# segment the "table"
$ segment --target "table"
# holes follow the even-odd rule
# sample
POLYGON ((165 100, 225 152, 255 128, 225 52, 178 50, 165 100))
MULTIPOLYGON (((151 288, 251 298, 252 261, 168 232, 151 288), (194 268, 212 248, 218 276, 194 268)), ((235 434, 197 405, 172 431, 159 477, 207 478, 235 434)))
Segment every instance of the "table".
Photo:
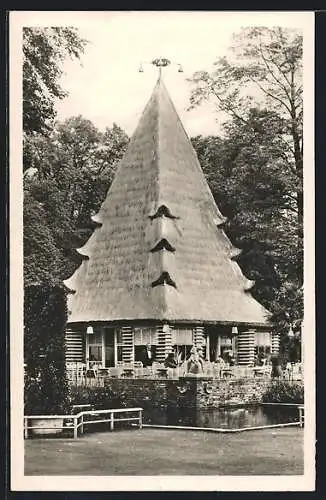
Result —
POLYGON ((157 368, 156 370, 159 377, 167 377, 167 373, 168 369, 166 368, 157 368))
POLYGON ((261 377, 268 376, 270 372, 270 370, 268 366, 266 366, 268 367, 264 366, 266 367, 254 367, 253 369, 254 377, 259 376, 263 376, 261 377))
POLYGON ((133 377, 134 373, 134 368, 130 367, 124 367, 123 370, 122 376, 125 377, 133 377))
POLYGON ((228 368, 224 368, 226 369, 221 369, 221 378, 229 378, 227 377, 231 378, 233 374, 232 370, 228 368))
POLYGON ((110 371, 109 368, 100 368, 98 369, 98 373, 100 376, 104 376, 109 375, 110 371))

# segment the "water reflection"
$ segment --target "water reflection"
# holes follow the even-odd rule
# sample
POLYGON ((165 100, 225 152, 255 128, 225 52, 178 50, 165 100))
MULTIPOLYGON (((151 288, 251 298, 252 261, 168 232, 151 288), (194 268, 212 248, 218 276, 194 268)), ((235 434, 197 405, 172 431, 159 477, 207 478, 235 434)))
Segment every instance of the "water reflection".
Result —
POLYGON ((248 427, 271 425, 283 423, 296 422, 299 420, 297 407, 293 406, 264 406, 257 405, 253 406, 234 407, 204 410, 193 410, 185 408, 178 408, 174 407, 166 408, 148 408, 145 412, 145 422, 158 425, 173 425, 199 427, 205 427, 233 429, 248 427))

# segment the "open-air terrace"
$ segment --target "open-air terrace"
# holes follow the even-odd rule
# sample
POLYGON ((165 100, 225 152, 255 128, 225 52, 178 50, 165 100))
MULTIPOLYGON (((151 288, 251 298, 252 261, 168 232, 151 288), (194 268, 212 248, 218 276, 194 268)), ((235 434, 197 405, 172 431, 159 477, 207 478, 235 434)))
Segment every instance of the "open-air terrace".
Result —
MULTIPOLYGON (((185 364, 175 368, 171 368, 165 367, 163 363, 159 363, 155 362, 150 366, 143 367, 141 362, 137 361, 133 363, 128 363, 118 362, 117 367, 104 367, 100 364, 72 363, 67 363, 67 373, 69 382, 74 385, 88 385, 103 386, 105 378, 112 378, 177 379, 186 375, 191 376, 187 372, 185 364)), ((267 379, 271 377, 271 371, 272 367, 270 365, 260 366, 239 366, 241 365, 229 366, 226 365, 222 367, 217 363, 205 361, 203 364, 203 372, 197 375, 215 379, 226 379, 233 378, 237 379, 246 378, 263 378, 267 379)), ((297 363, 283 371, 283 379, 291 381, 302 381, 301 363, 297 363)))

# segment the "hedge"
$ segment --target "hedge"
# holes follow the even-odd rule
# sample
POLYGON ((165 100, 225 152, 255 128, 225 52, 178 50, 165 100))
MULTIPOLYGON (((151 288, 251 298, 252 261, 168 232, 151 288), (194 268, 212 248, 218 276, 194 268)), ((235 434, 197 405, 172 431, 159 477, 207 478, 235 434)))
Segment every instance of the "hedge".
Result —
POLYGON ((285 381, 277 381, 272 383, 262 397, 262 401, 268 403, 272 402, 279 403, 297 403, 299 404, 304 402, 304 388, 302 384, 298 383, 291 382, 285 381))
POLYGON ((67 316, 67 299, 65 289, 59 286, 53 286, 41 284, 26 287, 24 298, 24 350, 25 372, 25 389, 24 394, 25 414, 60 414, 69 412, 69 389, 66 376, 65 353, 65 335, 67 316))

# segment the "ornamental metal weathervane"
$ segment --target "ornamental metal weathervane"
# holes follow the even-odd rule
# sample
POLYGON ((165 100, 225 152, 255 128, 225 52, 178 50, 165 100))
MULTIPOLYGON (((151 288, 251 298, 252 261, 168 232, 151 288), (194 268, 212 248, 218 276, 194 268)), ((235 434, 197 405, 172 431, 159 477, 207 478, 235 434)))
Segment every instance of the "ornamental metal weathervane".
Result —
POLYGON ((160 57, 148 62, 141 62, 139 69, 139 72, 144 72, 143 65, 146 64, 151 64, 159 68, 159 76, 161 76, 162 70, 162 68, 171 65, 177 65, 178 67, 178 72, 183 72, 183 68, 182 68, 181 64, 172 62, 168 59, 160 57))

